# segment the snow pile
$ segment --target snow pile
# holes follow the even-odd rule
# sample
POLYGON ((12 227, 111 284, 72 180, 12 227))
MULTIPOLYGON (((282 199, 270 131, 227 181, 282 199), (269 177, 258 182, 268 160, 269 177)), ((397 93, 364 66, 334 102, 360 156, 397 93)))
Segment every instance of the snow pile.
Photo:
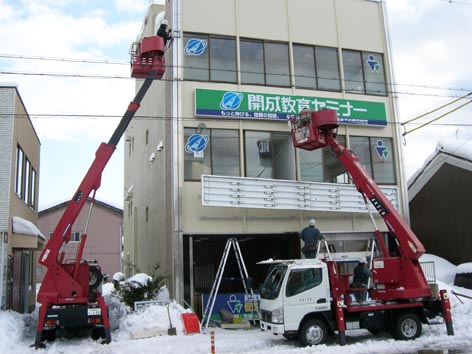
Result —
POLYGON ((436 279, 446 284, 452 285, 454 282, 455 275, 457 271, 457 267, 448 261, 443 258, 427 253, 420 257, 419 262, 434 262, 435 266, 436 279))
POLYGON ((170 327, 176 328, 176 330, 178 335, 184 334, 184 326, 182 320, 181 314, 189 311, 185 309, 180 305, 174 301, 161 304, 153 304, 148 306, 144 309, 131 313, 127 316, 121 319, 119 330, 113 333, 113 338, 119 341, 132 338, 132 334, 135 333, 147 330, 162 330, 165 334, 170 327))
POLYGON ((24 323, 22 315, 16 312, 12 311, 0 311, 0 341, 2 349, 4 353, 14 352, 15 347, 19 344, 23 337, 25 329, 24 323))

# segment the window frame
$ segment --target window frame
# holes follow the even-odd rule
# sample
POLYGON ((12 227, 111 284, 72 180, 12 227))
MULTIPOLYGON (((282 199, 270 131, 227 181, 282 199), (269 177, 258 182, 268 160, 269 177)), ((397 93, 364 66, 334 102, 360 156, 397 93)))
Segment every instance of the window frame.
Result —
POLYGON ((346 93, 359 94, 366 95, 379 96, 383 97, 388 96, 387 87, 387 80, 384 62, 384 55, 385 54, 371 51, 364 51, 348 49, 342 49, 344 84, 343 86, 346 93), (345 53, 356 53, 360 60, 360 66, 362 79, 360 82, 360 86, 359 90, 355 89, 347 89, 347 82, 356 82, 355 80, 346 80, 346 66, 345 53), (381 67, 383 78, 382 82, 372 82, 367 80, 366 75, 370 73, 368 72, 369 68, 364 59, 370 55, 380 57, 381 67), (384 90, 383 92, 369 89, 369 85, 375 86, 382 85, 383 83, 384 90))
MULTIPOLYGON (((213 133, 219 131, 235 132, 237 136, 235 138, 238 151, 237 153, 237 157, 239 173, 236 176, 232 175, 223 175, 225 176, 240 177, 242 172, 241 171, 241 159, 240 142, 241 140, 240 135, 240 131, 237 129, 228 129, 212 128, 208 128, 203 132, 199 133, 205 133, 209 137, 207 145, 205 152, 208 148, 209 152, 208 161, 207 165, 203 165, 202 170, 203 172, 196 178, 187 178, 185 156, 190 153, 184 151, 184 182, 201 182, 201 174, 208 174, 213 175, 214 173, 214 162, 213 151, 215 142, 212 140, 220 137, 213 137, 213 133), (209 172, 207 173, 205 171, 205 166, 209 167, 209 172)), ((198 128, 192 127, 184 127, 184 144, 186 144, 189 136, 193 134, 197 133, 198 128)), ((193 173, 190 175, 193 176, 193 173)))

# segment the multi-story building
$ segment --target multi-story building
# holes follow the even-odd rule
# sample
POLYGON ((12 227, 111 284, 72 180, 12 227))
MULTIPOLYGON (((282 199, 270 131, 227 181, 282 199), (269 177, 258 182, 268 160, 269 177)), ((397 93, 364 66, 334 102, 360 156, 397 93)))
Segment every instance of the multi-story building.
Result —
MULTIPOLYGON (((124 207, 125 259, 145 271, 157 262, 169 277, 169 285, 174 297, 193 301, 195 294, 209 292, 227 239, 237 236, 249 274, 257 287, 265 274, 255 262, 270 258, 301 258, 299 232, 313 217, 335 253, 365 252, 375 232, 365 204, 348 177, 344 168, 328 150, 307 151, 294 149, 286 119, 307 107, 316 110, 324 108, 337 110, 341 124, 338 130, 338 140, 356 153, 368 172, 381 187, 403 216, 409 215, 396 112, 387 28, 383 1, 366 0, 199 0, 165 1, 165 6, 150 5, 139 38, 153 36, 162 18, 167 18, 175 36, 166 54, 166 73, 163 80, 155 82, 144 99, 137 117, 129 126, 125 135, 125 203, 124 207)), ((387 240, 386 227, 377 216, 376 222, 387 240)), ((228 271, 237 277, 237 269, 230 263, 228 271)))
MULTIPOLYGON (((100 266, 103 274, 108 274, 111 278, 115 272, 122 272, 122 229, 123 211, 122 209, 101 201, 95 200, 92 207, 92 212, 89 219, 89 213, 91 205, 91 199, 88 199, 71 228, 71 239, 64 248, 65 256, 65 260, 71 259, 75 259, 81 235, 86 232, 88 236, 86 244, 83 250, 82 259, 91 260, 96 260, 100 266), (87 230, 84 229, 88 226, 87 230)), ((49 239, 60 219, 63 215, 70 201, 66 201, 44 209, 39 212, 38 226, 44 235, 49 239)), ((41 282, 46 272, 46 267, 37 264, 37 283, 41 282)))
POLYGON ((40 161, 40 142, 17 88, 15 84, 0 84, 0 309, 12 309, 21 313, 33 310, 36 302, 35 281, 35 252, 43 247, 45 239, 37 227, 38 213, 38 196, 40 161))

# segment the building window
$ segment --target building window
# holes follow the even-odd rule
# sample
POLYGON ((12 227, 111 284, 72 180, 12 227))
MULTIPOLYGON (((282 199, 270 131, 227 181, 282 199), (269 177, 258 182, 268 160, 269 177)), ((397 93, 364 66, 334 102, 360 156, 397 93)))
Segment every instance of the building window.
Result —
POLYGON ((380 95, 384 96, 387 94, 386 87, 385 72, 384 70, 383 55, 378 53, 371 53, 363 52, 362 55, 364 66, 364 70, 365 84, 366 94, 375 95, 380 95))
POLYGON ((31 171, 31 177, 30 186, 31 190, 30 194, 29 205, 33 210, 36 210, 36 196, 37 188, 36 190, 37 180, 37 176, 36 172, 34 168, 32 168, 31 171))
POLYGON ((210 37, 210 79, 211 81, 236 83, 237 79, 236 71, 236 41, 234 38, 216 37, 210 37))
POLYGON ((395 184, 395 175, 393 157, 393 144, 391 138, 369 137, 350 137, 350 147, 356 154, 358 156, 361 163, 373 179, 379 184, 395 184))
POLYGON ((17 152, 16 157, 17 155, 16 168, 16 174, 15 193, 21 198, 22 198, 24 194, 23 174, 24 166, 24 153, 20 146, 17 146, 17 152))
POLYGON ((339 67, 338 53, 336 48, 320 47, 316 47, 315 50, 316 64, 318 87, 319 90, 337 91, 341 90, 339 67))
POLYGON ((364 93, 362 62, 361 59, 361 53, 356 51, 351 51, 343 50, 343 65, 344 77, 345 91, 353 93, 364 93))
POLYGON ((19 198, 20 198, 30 207, 35 211, 36 205, 37 179, 37 174, 30 161, 25 154, 21 147, 18 144, 16 153, 15 180, 15 192, 19 198))
POLYGON ((146 206, 145 211, 145 222, 148 223, 149 221, 149 208, 150 207, 146 206))
POLYGON ((70 242, 80 242, 81 236, 82 233, 80 232, 71 232, 70 242))
POLYGON ((185 153, 184 162, 184 177, 186 181, 200 181, 202 174, 207 174, 229 176, 241 176, 240 167, 239 134, 238 130, 230 130, 208 129, 204 132, 198 132, 193 128, 186 128, 184 132, 185 153))
POLYGON ((302 88, 336 91, 340 91, 340 81, 337 48, 317 47, 302 45, 293 45, 293 56, 294 66, 295 86, 302 88))
POLYGON ((289 64, 288 43, 267 42, 252 40, 240 40, 241 84, 256 84, 274 86, 290 86, 290 73, 289 64))
POLYGON ((240 54, 241 76, 241 83, 246 84, 258 84, 262 85, 265 83, 264 74, 264 50, 262 41, 244 40, 240 40, 240 54))
POLYGON ((246 177, 265 178, 278 179, 295 180, 295 163, 294 159, 295 153, 290 134, 284 133, 253 131, 246 131, 244 136, 246 177))
POLYGON ((149 130, 146 130, 145 135, 145 145, 148 145, 149 141, 149 130))
MULTIPOLYGON (((300 149, 299 150, 300 181, 318 182, 339 183, 349 183, 346 169, 329 148, 319 149, 311 151, 300 149)), ((345 145, 345 136, 337 136, 337 140, 340 144, 345 145)))
POLYGON ((31 189, 30 180, 30 174, 31 166, 30 161, 26 157, 24 167, 25 167, 24 174, 24 186, 23 201, 29 205, 29 201, 31 189))
POLYGON ((383 55, 379 53, 362 52, 347 50, 343 50, 343 65, 345 85, 345 90, 346 92, 376 95, 386 95, 386 87, 385 74, 383 62, 383 55))
POLYGON ((198 34, 184 34, 184 80, 227 82, 237 82, 236 67, 236 39, 231 37, 211 36, 198 34))
POLYGON ((266 79, 265 84, 271 86, 290 86, 290 71, 289 60, 288 43, 280 43, 264 42, 264 55, 265 63, 266 79))

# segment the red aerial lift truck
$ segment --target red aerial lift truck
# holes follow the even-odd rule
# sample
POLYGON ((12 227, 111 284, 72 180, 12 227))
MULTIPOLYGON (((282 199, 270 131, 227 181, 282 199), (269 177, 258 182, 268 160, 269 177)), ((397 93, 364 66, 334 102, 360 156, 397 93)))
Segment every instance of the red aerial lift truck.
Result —
POLYGON ((102 143, 96 152, 95 159, 71 200, 39 257, 39 263, 48 268, 38 293, 37 301, 41 303, 34 346, 38 348, 45 347, 44 340, 54 340, 56 335, 56 329, 81 328, 92 328, 92 336, 96 338, 100 337, 104 338, 104 343, 109 343, 111 339, 108 311, 108 307, 101 293, 101 284, 103 277, 100 267, 95 261, 89 261, 82 259, 82 255, 87 237, 87 228, 96 192, 100 186, 102 173, 122 136, 139 107, 141 102, 154 80, 163 78, 165 70, 165 61, 164 56, 166 48, 163 40, 160 36, 144 37, 141 42, 133 43, 130 49, 131 61, 131 77, 145 79, 134 99, 129 105, 119 124, 115 130, 108 143, 102 143), (69 260, 64 258, 65 253, 64 247, 70 240, 72 227, 88 197, 92 200, 85 229, 78 246, 75 259, 69 260))
POLYGON ((350 278, 352 274, 339 272, 338 262, 327 257, 323 259, 284 260, 260 263, 271 263, 271 268, 261 289, 261 328, 291 339, 298 339, 302 345, 314 345, 326 342, 328 335, 338 331, 340 345, 346 344, 345 330, 363 328, 373 333, 385 331, 390 332, 395 339, 415 339, 421 334, 421 324, 445 323, 448 335, 454 335, 449 298, 446 290, 438 291, 437 284, 428 284, 419 261, 420 256, 426 252, 419 240, 364 168, 355 153, 341 145, 336 139, 338 123, 337 112, 333 110, 314 111, 307 109, 290 119, 293 144, 298 148, 312 150, 329 147, 346 169, 355 185, 367 204, 367 199, 371 202, 385 222, 390 236, 396 241, 398 252, 392 254, 385 243, 382 233, 378 230, 372 217, 379 252, 372 256, 371 263, 373 288, 351 289, 350 278), (369 291, 371 300, 368 304, 355 304, 351 300, 351 294, 357 291, 369 291))

